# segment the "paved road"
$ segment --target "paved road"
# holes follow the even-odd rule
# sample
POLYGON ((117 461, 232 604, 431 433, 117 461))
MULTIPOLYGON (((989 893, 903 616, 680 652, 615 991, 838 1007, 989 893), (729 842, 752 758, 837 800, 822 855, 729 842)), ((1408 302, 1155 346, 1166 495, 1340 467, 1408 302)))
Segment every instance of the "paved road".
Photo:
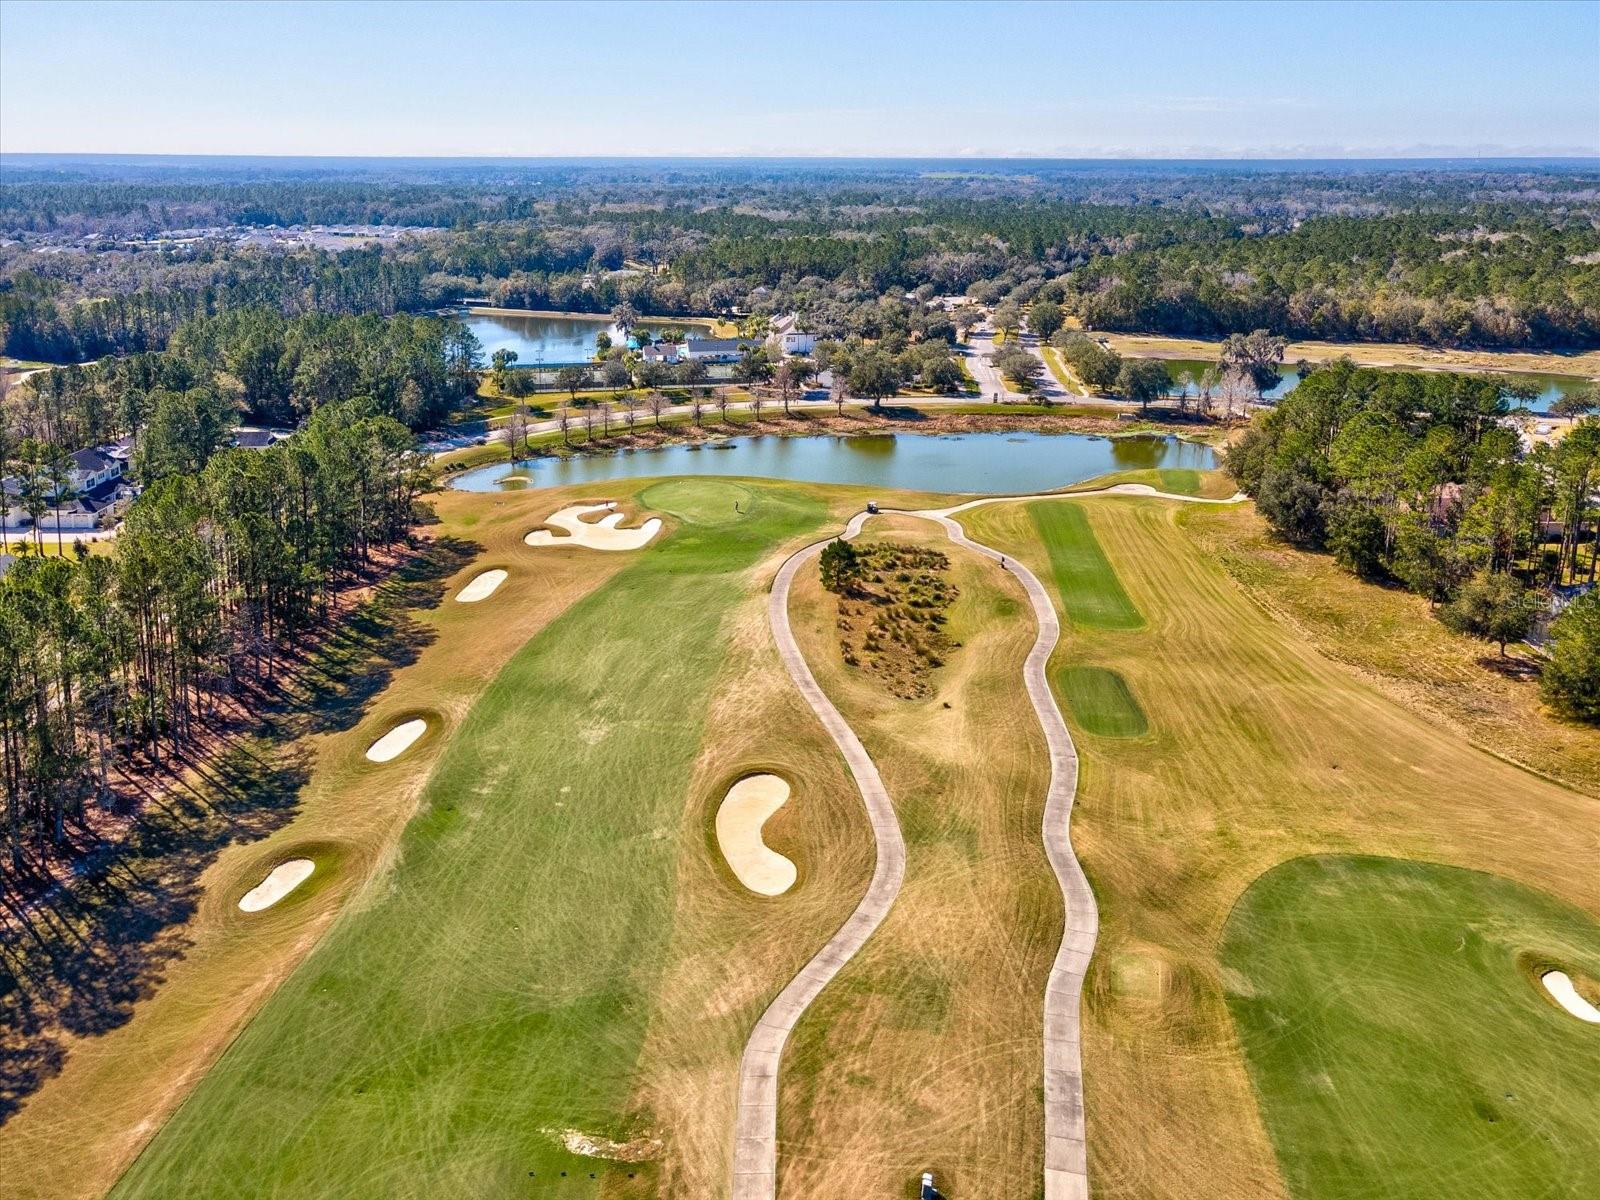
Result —
MULTIPOLYGON (((788 616, 788 596, 794 576, 800 568, 821 553, 826 541, 803 548, 782 565, 773 583, 768 605, 769 624, 786 670, 843 755, 868 810, 876 847, 876 865, 866 893, 849 919, 774 1000, 758 1022, 741 1057, 733 1165, 733 1200, 771 1200, 775 1196, 777 1083, 780 1059, 788 1036, 807 1007, 867 940, 886 916, 902 885, 905 865, 905 847, 894 809, 876 768, 859 739, 815 681, 794 638, 788 616)), ((862 512, 851 519, 842 536, 852 538, 858 534, 868 515, 862 512)))
POLYGON ((992 331, 975 329, 969 332, 966 347, 966 365, 979 387, 980 399, 991 402, 997 394, 1001 401, 1025 401, 1027 397, 1013 390, 991 363, 990 357, 995 351, 992 331))
MULTIPOLYGON (((1098 930, 1098 913, 1092 890, 1071 845, 1069 826, 1078 775, 1075 747, 1048 683, 1046 669, 1061 630, 1049 593, 1025 565, 967 537, 954 515, 986 504, 1105 495, 1151 496, 1189 503, 1232 504, 1244 497, 1217 500, 1159 492, 1146 484, 1122 484, 1085 492, 978 498, 947 508, 903 513, 939 522, 953 542, 1000 562, 1021 581, 1034 610, 1038 632, 1023 667, 1024 684, 1043 731, 1052 762, 1041 836, 1065 902, 1066 926, 1047 983, 1044 1005, 1045 1200, 1088 1200, 1082 1077, 1080 998, 1098 930)), ((785 668, 844 756, 869 811, 878 859, 867 892, 848 921, 777 997, 758 1022, 741 1059, 733 1163, 733 1200, 774 1200, 776 1175, 776 1117, 778 1073, 785 1041, 808 1006, 862 946, 886 916, 903 882, 906 853, 893 806, 874 764, 859 739, 815 681, 795 641, 788 617, 788 598, 794 575, 827 545, 826 539, 798 551, 781 566, 768 599, 769 622, 785 668)), ((840 536, 857 537, 869 516, 858 512, 840 536)))

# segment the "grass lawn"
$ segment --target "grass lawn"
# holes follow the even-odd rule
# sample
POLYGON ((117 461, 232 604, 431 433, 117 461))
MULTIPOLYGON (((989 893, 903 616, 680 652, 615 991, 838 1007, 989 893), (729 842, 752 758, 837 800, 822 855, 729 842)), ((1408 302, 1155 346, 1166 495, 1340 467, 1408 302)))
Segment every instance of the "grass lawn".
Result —
POLYGON ((1100 546, 1083 508, 1076 505, 1049 501, 1030 504, 1027 509, 1048 552, 1050 565, 1060 595, 1066 598, 1066 617, 1075 627, 1105 629, 1138 629, 1144 621, 1129 598, 1100 546))
MULTIPOLYGON (((1430 714, 1393 697, 1259 603, 1220 562, 1215 524, 1252 519, 1246 507, 1215 510, 1151 499, 1103 497, 982 507, 961 515, 971 535, 1026 562, 1055 590, 1067 617, 1104 592, 1104 572, 1053 569, 1080 554, 1085 523, 1143 627, 1103 628, 1070 621, 1051 665, 1058 686, 1063 668, 1091 666, 1118 673, 1147 715, 1150 732, 1138 738, 1082 737, 1073 839, 1101 905, 1102 927, 1085 998, 1084 1061, 1091 1179, 1105 1200, 1176 1200, 1215 1195, 1237 1200, 1282 1199, 1286 1185, 1229 1009, 1222 948, 1228 915, 1257 878, 1281 862, 1310 854, 1367 854, 1432 861, 1504 876, 1592 914, 1600 912, 1600 877, 1592 858, 1597 802, 1484 754, 1430 714), (1047 506, 1081 510, 1084 522, 1038 517, 1047 506)), ((1393 636, 1425 636, 1429 617, 1420 611, 1393 636)), ((1329 640, 1363 638, 1355 624, 1329 640)), ((1388 593, 1360 584, 1376 606, 1388 593)), ((1435 1077, 1456 1068, 1441 1057, 1435 1077)))
MULTIPOLYGON (((638 1063, 668 963, 678 858, 689 827, 683 816, 715 682, 728 652, 727 614, 747 594, 743 573, 772 548, 820 521, 824 507, 795 488, 741 488, 748 515, 732 523, 700 524, 693 488, 677 485, 664 498, 686 515, 680 526, 567 611, 515 655, 465 717, 429 781, 384 888, 339 924, 271 1000, 123 1179, 116 1196, 185 1195, 225 1178, 233 1195, 506 1195, 539 1181, 597 1173, 622 1194, 656 1195, 655 1166, 600 1163, 565 1151, 552 1132, 573 1128, 622 1142, 649 1130, 650 1116, 632 1105, 638 1063)), ((704 482, 724 500, 731 485, 704 482)))
POLYGON ((1148 731, 1147 717, 1122 676, 1116 672, 1097 667, 1069 666, 1058 670, 1055 683, 1056 691, 1065 697, 1075 724, 1092 734, 1108 737, 1139 737, 1148 731))
POLYGON ((1600 1091, 1592 1068, 1600 1062, 1600 1032, 1556 1007, 1536 979, 1551 966, 1600 978, 1600 923, 1543 893, 1490 874, 1385 858, 1333 856, 1295 859, 1266 873, 1245 892, 1226 924, 1221 954, 1232 1012, 1290 1192, 1298 1200, 1499 1200, 1600 1195, 1600 1091))
MULTIPOLYGON (((623 566, 622 556, 595 554, 552 559, 531 571, 520 538, 561 495, 497 497, 490 505, 448 492, 435 499, 441 522, 429 530, 437 547, 427 570, 399 581, 374 610, 349 617, 327 649, 306 660, 287 685, 294 711, 275 719, 288 728, 269 759, 281 784, 273 802, 293 818, 264 838, 228 810, 240 801, 217 788, 228 777, 214 770, 195 776, 193 793, 168 806, 178 824, 195 821, 185 808, 220 810, 237 828, 197 880, 186 837, 153 854, 131 851, 87 905, 74 904, 57 918, 113 920, 95 908, 133 903, 121 891, 138 882, 137 921, 122 920, 90 936, 113 950, 96 958, 69 1026, 52 1032, 61 1061, 0 1131, 0 1175, 8 1198, 101 1196, 276 986, 322 935, 340 908, 381 879, 397 836, 447 738, 431 733, 398 760, 377 769, 363 758, 367 745, 407 714, 425 714, 443 730, 462 715, 513 652, 575 600, 623 566), (320 870, 292 900, 248 919, 235 902, 277 862, 307 852, 338 871, 320 870), (489 602, 457 605, 449 598, 481 570, 508 567, 511 576, 489 602)), ((263 747, 247 742, 237 756, 263 762, 263 747)))
POLYGON ((1042 996, 1062 922, 1060 898, 1038 837, 1048 770, 1041 734, 1021 684, 1020 667, 1034 635, 1027 603, 1013 577, 952 543, 931 522, 886 516, 868 524, 862 543, 886 541, 936 550, 950 557, 949 579, 958 591, 945 629, 958 647, 930 677, 932 695, 898 700, 878 675, 843 661, 835 597, 821 589, 815 566, 798 577, 790 604, 794 629, 816 678, 873 754, 896 808, 909 851, 905 884, 885 923, 800 1021, 785 1057, 779 1099, 779 1195, 798 1197, 912 1197, 921 1171, 931 1168, 948 1196, 1031 1197, 1042 1182, 1042 996))

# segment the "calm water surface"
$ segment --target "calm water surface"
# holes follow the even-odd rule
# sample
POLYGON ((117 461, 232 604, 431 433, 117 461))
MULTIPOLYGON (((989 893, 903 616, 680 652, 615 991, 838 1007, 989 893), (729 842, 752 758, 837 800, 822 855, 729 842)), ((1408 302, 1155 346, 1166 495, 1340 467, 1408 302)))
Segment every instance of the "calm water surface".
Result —
MULTIPOLYGON (((500 348, 517 352, 519 364, 588 362, 594 358, 596 334, 606 332, 617 345, 624 340, 621 331, 606 317, 553 317, 471 313, 461 313, 461 319, 480 341, 486 362, 500 348)), ((641 322, 646 328, 705 329, 690 322, 641 322)))
POLYGON ((863 436, 738 437, 711 444, 678 445, 585 458, 536 458, 516 465, 501 463, 463 473, 452 481, 453 488, 476 491, 604 482, 617 479, 662 476, 739 476, 823 483, 859 484, 906 490, 990 494, 1021 494, 1056 489, 1114 471, 1160 468, 1212 469, 1218 463, 1211 448, 1168 437, 1105 438, 1071 434, 979 433, 958 435, 891 434, 863 436))
MULTIPOLYGON (((1539 391, 1530 406, 1535 413, 1547 412, 1551 404, 1566 394, 1587 386, 1589 381, 1582 377, 1553 374, 1506 372, 1505 376, 1514 382, 1530 385, 1539 391)), ((1204 360, 1165 360, 1169 375, 1175 386, 1185 370, 1197 378, 1209 367, 1214 367, 1215 363, 1204 360)), ((1282 377, 1278 385, 1263 394, 1266 399, 1280 399, 1299 383, 1299 374, 1291 366, 1282 368, 1282 377)), ((1194 395, 1194 388, 1186 389, 1190 395, 1194 395)))

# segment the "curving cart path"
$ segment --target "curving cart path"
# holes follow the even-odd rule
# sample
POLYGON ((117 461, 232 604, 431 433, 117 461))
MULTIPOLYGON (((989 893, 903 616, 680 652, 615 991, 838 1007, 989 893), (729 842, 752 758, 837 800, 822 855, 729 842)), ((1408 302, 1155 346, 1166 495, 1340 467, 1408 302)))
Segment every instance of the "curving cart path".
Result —
MULTIPOLYGON (((772 1002, 754 1029, 741 1058, 735 1130, 732 1194, 735 1200, 771 1200, 775 1194, 777 1085, 779 1064, 787 1038, 804 1011, 882 922, 900 889, 905 869, 905 846, 891 800, 866 749, 813 677, 793 636, 788 616, 788 598, 793 578, 801 567, 820 554, 830 538, 799 550, 782 565, 774 581, 768 603, 769 624, 786 670, 845 758, 867 808, 875 839, 876 863, 868 889, 849 919, 772 1002)), ((841 536, 851 539, 859 533, 868 514, 861 513, 852 518, 841 536)))
MULTIPOLYGON (((1024 684, 1044 734, 1052 763, 1043 821, 1043 842, 1065 902, 1066 927, 1048 978, 1044 1004, 1045 1200, 1085 1200, 1089 1196, 1082 1081, 1080 1000, 1098 930, 1098 912, 1092 889, 1071 845, 1069 826, 1079 770, 1075 747, 1047 680, 1046 667, 1060 636, 1060 621, 1047 590, 1024 564, 966 536, 955 514, 988 504, 1045 499, 1073 499, 1101 495, 1148 496, 1188 503, 1234 504, 1245 498, 1211 499, 1164 493, 1143 484, 1124 484, 1088 491, 980 498, 938 510, 883 510, 937 521, 955 543, 999 562, 1020 580, 1034 610, 1038 633, 1023 667, 1024 684)), ((808 1006, 876 930, 899 892, 905 870, 905 848, 891 800, 865 747, 815 681, 796 644, 788 618, 788 595, 795 576, 832 538, 803 548, 784 562, 774 581, 768 604, 769 622, 785 668, 844 756, 867 807, 876 841, 877 863, 867 892, 847 922, 776 998, 758 1022, 741 1059, 735 1129, 732 1200, 774 1200, 776 1183, 776 1111, 779 1062, 788 1036, 808 1006)), ((854 515, 839 537, 857 537, 870 514, 854 515)))

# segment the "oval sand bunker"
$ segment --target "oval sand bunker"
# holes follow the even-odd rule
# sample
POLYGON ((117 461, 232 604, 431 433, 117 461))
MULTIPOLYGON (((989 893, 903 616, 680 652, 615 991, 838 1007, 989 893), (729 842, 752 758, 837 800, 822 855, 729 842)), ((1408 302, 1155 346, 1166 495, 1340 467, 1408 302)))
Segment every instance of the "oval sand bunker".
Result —
POLYGON ((662 526, 661 518, 651 517, 637 528, 618 529, 626 514, 614 511, 615 501, 601 504, 572 506, 558 511, 547 518, 546 524, 568 531, 566 536, 558 536, 547 529, 535 529, 524 538, 526 545, 539 547, 554 546, 581 547, 609 551, 629 551, 643 548, 656 534, 662 526), (580 518, 602 510, 611 514, 596 522, 585 521, 580 518))
POLYGON ((775 896, 785 893, 793 886, 797 876, 795 863, 765 845, 761 833, 764 824, 788 799, 791 789, 786 781, 775 775, 763 774, 742 778, 729 791, 718 810, 715 825, 719 847, 730 867, 743 885, 760 895, 775 896))
POLYGON ((507 579, 507 571, 503 569, 494 569, 482 573, 470 581, 455 597, 456 601, 462 603, 474 603, 487 598, 507 579))
POLYGON ((273 868, 263 881, 244 895, 237 906, 242 910, 251 913, 260 911, 274 905, 312 875, 315 865, 311 859, 295 858, 284 862, 273 868))
POLYGON ((1549 993, 1564 1010, 1581 1020, 1593 1024, 1600 1024, 1600 1010, 1578 993, 1570 977, 1563 971, 1551 971, 1541 975, 1541 982, 1549 993))
POLYGON ((419 738, 426 729, 426 720, 414 719, 396 726, 371 745, 366 753, 366 757, 371 761, 380 763, 391 761, 408 748, 419 738))

